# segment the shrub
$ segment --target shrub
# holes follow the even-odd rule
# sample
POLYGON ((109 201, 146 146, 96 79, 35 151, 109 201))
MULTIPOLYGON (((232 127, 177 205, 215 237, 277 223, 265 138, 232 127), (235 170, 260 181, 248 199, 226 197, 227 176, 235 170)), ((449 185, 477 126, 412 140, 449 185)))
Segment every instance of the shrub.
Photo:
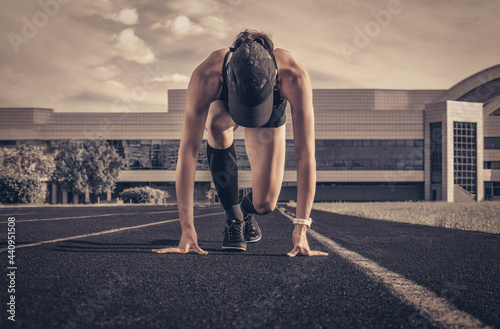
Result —
POLYGON ((17 204, 40 203, 44 203, 44 196, 42 192, 42 183, 36 179, 24 177, 16 177, 0 176, 0 202, 6 204, 17 204))
POLYGON ((119 194, 120 199, 125 203, 146 203, 155 204, 164 203, 166 199, 170 197, 169 193, 165 191, 158 189, 154 189, 148 186, 144 187, 139 187, 127 189, 119 194))

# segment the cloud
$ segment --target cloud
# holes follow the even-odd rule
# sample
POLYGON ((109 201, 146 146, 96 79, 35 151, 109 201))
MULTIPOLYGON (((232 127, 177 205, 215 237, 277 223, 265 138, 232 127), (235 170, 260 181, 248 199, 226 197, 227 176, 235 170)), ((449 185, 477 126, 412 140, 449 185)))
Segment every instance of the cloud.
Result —
POLYGON ((121 9, 120 13, 114 15, 113 20, 120 22, 126 25, 134 25, 138 23, 139 22, 139 18, 137 10, 134 8, 127 8, 122 10, 121 9))
POLYGON ((186 75, 177 73, 172 73, 174 74, 165 75, 158 77, 152 78, 151 81, 156 82, 160 82, 158 83, 165 82, 184 83, 190 82, 189 81, 190 77, 186 75))
POLYGON ((202 27, 190 21, 190 19, 186 16, 181 16, 183 15, 179 16, 178 16, 172 21, 171 26, 171 31, 175 34, 180 36, 189 35, 200 35, 204 30, 202 27))
POLYGON ((98 1, 94 1, 80 4, 82 5, 82 6, 80 11, 81 15, 93 15, 100 16, 106 18, 110 18, 110 14, 111 16, 113 12, 113 5, 110 1, 104 0, 96 0, 98 1))
MULTIPOLYGON (((182 0, 178 1, 166 1, 165 3, 166 9, 168 13, 176 13, 187 16, 193 18, 198 18, 207 16, 207 13, 211 15, 216 14, 216 7, 215 0, 206 0, 202 1, 198 0, 182 0)), ((240 0, 223 0, 223 2, 235 2, 240 0)))
POLYGON ((136 36, 134 32, 131 28, 127 28, 120 32, 116 38, 116 42, 113 47, 118 51, 118 55, 129 61, 135 61, 141 64, 146 64, 154 62, 157 59, 152 51, 146 44, 143 40, 136 36))
POLYGON ((60 103, 67 104, 92 103, 106 103, 110 104, 115 101, 116 98, 108 94, 101 91, 96 91, 86 90, 88 91, 83 91, 75 93, 76 94, 67 95, 57 101, 60 103))
POLYGON ((124 89, 126 87, 123 84, 114 80, 109 80, 105 82, 106 85, 112 88, 124 89))
POLYGON ((204 28, 197 24, 192 22, 188 17, 183 15, 179 15, 173 19, 169 19, 163 24, 157 22, 151 26, 151 30, 164 29, 171 32, 174 37, 182 37, 190 35, 196 36, 201 34, 204 32, 204 28))
POLYGON ((218 40, 222 40, 227 39, 231 34, 231 37, 236 36, 234 29, 233 29, 215 16, 207 16, 200 19, 200 25, 205 29, 206 33, 218 40))
POLYGON ((106 80, 110 79, 114 77, 122 71, 115 65, 109 65, 107 66, 99 66, 94 69, 94 73, 95 77, 101 80, 106 80))
POLYGON ((134 25, 139 23, 139 15, 137 9, 133 8, 128 8, 120 9, 124 5, 119 3, 107 1, 100 0, 82 4, 80 8, 81 10, 76 12, 80 16, 95 16, 103 18, 107 20, 112 20, 127 25, 134 25))

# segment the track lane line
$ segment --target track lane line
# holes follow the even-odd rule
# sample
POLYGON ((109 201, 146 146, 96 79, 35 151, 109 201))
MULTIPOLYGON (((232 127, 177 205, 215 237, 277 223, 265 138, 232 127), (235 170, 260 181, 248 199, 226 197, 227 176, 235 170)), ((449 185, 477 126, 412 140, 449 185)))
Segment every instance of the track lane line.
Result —
MULTIPOLYGON (((108 234, 124 231, 141 228, 169 223, 179 221, 180 217, 175 219, 162 221, 134 226, 115 229, 98 232, 87 234, 61 238, 50 240, 42 241, 34 243, 17 245, 15 246, 15 250, 22 248, 33 247, 38 246, 65 241, 83 238, 108 234)), ((225 212, 216 212, 218 213, 213 213, 195 216, 193 218, 198 218, 208 216, 225 214, 225 212)), ((0 249, 0 253, 8 250, 8 248, 0 249)))
POLYGON ((0 212, 0 215, 9 217, 18 216, 26 215, 30 215, 37 214, 33 212, 31 213, 9 213, 1 214, 0 212))
MULTIPOLYGON (((81 216, 71 217, 55 218, 37 219, 17 220, 16 218, 16 223, 23 222, 49 221, 61 220, 72 219, 82 219, 91 218, 104 217, 108 217, 124 215, 129 215, 138 214, 143 215, 148 214, 152 214, 169 213, 178 212, 178 210, 172 210, 170 211, 159 211, 155 212, 139 213, 141 212, 133 213, 125 213, 111 214, 97 215, 81 216)), ((9 223, 6 221, 0 221, 0 223, 9 223)), ((18 215, 16 215, 11 216, 14 217, 18 215)))
MULTIPOLYGON (((433 324, 440 328, 446 329, 457 328, 492 328, 483 323, 478 319, 466 312, 460 310, 443 298, 438 296, 433 292, 404 277, 381 266, 375 262, 357 253, 343 247, 334 241, 311 229, 308 229, 308 233, 326 247, 348 261, 355 265, 375 281, 383 283, 389 291, 404 303, 413 307, 425 318, 433 324)), ((288 214, 285 209, 278 207, 278 210, 289 219, 293 221, 293 217, 288 214)))

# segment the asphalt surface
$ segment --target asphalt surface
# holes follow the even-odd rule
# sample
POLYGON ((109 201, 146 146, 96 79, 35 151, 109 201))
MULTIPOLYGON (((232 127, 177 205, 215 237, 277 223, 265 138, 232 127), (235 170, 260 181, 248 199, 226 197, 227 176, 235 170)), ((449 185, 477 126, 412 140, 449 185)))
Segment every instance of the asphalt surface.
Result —
MULTIPOLYGON (((267 216, 257 217, 264 236, 260 242, 248 245, 247 252, 224 252, 221 248, 224 217, 219 206, 196 207, 196 224, 200 246, 207 251, 208 255, 189 254, 185 255, 155 254, 150 249, 177 245, 181 232, 175 206, 125 206, 121 207, 90 207, 0 208, 0 249, 7 248, 7 218, 16 217, 15 293, 8 293, 8 251, 0 252, 2 272, 1 302, 3 306, 0 328, 434 328, 439 324, 431 323, 420 314, 420 310, 403 302, 383 283, 370 277, 352 263, 309 236, 311 248, 330 252, 328 257, 287 257, 286 253, 292 249, 291 234, 294 225, 277 210, 267 216), (11 295, 15 295, 15 322, 9 320, 8 302, 11 295), (159 222, 163 223, 131 229, 122 229, 159 222), (69 240, 65 238, 93 234, 69 240)), ((313 211, 313 229, 324 236, 433 292, 458 309, 467 313, 493 328, 500 328, 500 235, 380 221, 313 211)))

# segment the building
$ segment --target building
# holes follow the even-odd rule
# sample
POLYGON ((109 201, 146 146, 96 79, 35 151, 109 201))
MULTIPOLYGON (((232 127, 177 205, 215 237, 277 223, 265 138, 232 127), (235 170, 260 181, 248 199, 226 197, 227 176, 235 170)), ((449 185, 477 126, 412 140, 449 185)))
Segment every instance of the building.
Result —
MULTIPOLYGON (((342 89, 313 91, 316 126, 317 186, 316 201, 442 200, 450 202, 500 198, 500 64, 470 76, 447 90, 414 90, 342 89)), ((168 95, 168 113, 67 113, 41 108, 0 108, 0 145, 11 146, 21 143, 43 145, 53 149, 63 139, 83 140, 103 137, 110 142, 126 161, 126 169, 121 172, 116 191, 101 198, 115 198, 117 193, 128 187, 148 185, 166 189, 175 198, 175 168, 181 133, 186 90, 169 90, 168 95)), ((290 110, 287 111, 287 157, 281 201, 296 199, 296 168, 290 110)), ((206 200, 205 194, 213 187, 206 157, 206 146, 202 144, 197 167, 195 195, 197 200, 206 200)), ((238 129, 235 135, 240 177, 240 188, 242 193, 251 188, 251 171, 244 147, 243 129, 238 129)), ((83 202, 82 196, 73 196, 55 183, 48 182, 51 203, 83 202)))

